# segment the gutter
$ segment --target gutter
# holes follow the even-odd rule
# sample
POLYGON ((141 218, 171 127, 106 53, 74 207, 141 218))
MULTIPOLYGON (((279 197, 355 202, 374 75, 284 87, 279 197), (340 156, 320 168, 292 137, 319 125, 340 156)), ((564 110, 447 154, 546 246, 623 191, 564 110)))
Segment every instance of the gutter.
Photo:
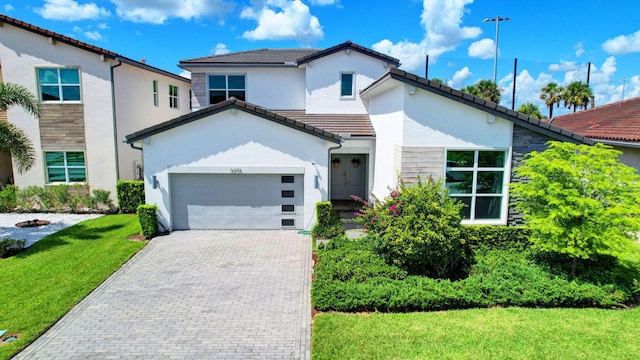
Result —
POLYGON ((114 59, 119 63, 110 67, 111 86, 112 106, 113 119, 114 139, 114 143, 116 171, 116 179, 118 180, 120 179, 119 172, 119 166, 118 145, 118 141, 117 137, 118 137, 117 125, 116 104, 115 82, 114 77, 114 69, 122 65, 122 62, 118 58, 114 59))
POLYGON ((640 148, 640 142, 628 142, 622 141, 604 140, 600 139, 592 138, 595 142, 602 143, 602 144, 616 146, 634 148, 640 148))

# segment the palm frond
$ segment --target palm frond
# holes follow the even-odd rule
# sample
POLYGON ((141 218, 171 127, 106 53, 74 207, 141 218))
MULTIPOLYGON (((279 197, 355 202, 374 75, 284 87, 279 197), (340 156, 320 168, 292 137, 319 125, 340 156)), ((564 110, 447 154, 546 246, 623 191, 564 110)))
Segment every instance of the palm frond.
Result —
POLYGON ((36 154, 33 145, 31 141, 24 131, 18 128, 14 124, 4 121, 0 121, 0 150, 5 152, 11 154, 15 168, 21 174, 32 167, 36 158, 36 154))
POLYGON ((9 108, 15 106, 19 106, 32 115, 37 118, 39 118, 41 114, 38 98, 25 87, 19 84, 7 82, 8 83, 0 83, 0 111, 5 111, 9 108))

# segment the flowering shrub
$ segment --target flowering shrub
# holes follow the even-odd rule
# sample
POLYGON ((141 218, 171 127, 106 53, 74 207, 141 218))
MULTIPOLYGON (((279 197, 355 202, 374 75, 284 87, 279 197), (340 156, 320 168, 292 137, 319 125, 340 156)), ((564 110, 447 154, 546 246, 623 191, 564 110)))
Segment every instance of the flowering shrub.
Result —
POLYGON ((465 275, 468 266, 469 248, 461 237, 460 212, 461 204, 448 196, 442 182, 430 178, 425 181, 420 180, 408 187, 400 180, 397 189, 392 189, 388 197, 381 201, 376 199, 374 206, 359 198, 353 198, 365 205, 357 214, 357 219, 372 238, 375 251, 390 264, 398 266, 413 275, 424 275, 436 278, 455 278, 465 275))

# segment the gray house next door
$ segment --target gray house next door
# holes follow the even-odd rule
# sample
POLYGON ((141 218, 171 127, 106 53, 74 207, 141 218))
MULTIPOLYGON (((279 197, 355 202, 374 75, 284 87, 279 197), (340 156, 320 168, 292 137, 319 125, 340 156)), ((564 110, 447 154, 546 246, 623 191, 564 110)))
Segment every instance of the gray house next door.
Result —
POLYGON ((332 156, 330 165, 331 179, 331 200, 350 200, 352 195, 364 198, 366 193, 366 171, 367 167, 366 160, 366 155, 360 154, 337 154, 332 156))

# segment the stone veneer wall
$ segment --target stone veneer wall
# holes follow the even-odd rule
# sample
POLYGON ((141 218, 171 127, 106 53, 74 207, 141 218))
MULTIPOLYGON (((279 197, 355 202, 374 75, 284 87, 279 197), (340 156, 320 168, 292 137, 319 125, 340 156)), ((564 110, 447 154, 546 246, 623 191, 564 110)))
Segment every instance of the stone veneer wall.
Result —
POLYGON ((444 154, 444 148, 440 147, 419 147, 405 146, 400 148, 400 175, 405 184, 409 184, 415 182, 419 176, 424 179, 431 176, 435 179, 440 179, 444 177, 444 167, 445 163, 444 154))
POLYGON ((41 104, 41 108, 42 114, 39 120, 41 144, 42 150, 85 150, 85 133, 83 104, 41 104))
MULTIPOLYGON (((514 124, 513 133, 512 158, 512 162, 511 166, 512 170, 522 165, 525 154, 535 151, 543 151, 547 149, 546 141, 547 142, 553 139, 545 135, 540 134, 514 124)), ((512 207, 513 199, 509 197, 508 225, 523 225, 524 223, 521 213, 518 212, 512 207)), ((523 179, 514 175, 513 170, 511 173, 511 183, 517 183, 522 181, 523 179)))
POLYGON ((206 87, 208 82, 205 73, 191 73, 192 95, 192 109, 197 110, 207 106, 208 102, 207 98, 207 91, 206 87))

